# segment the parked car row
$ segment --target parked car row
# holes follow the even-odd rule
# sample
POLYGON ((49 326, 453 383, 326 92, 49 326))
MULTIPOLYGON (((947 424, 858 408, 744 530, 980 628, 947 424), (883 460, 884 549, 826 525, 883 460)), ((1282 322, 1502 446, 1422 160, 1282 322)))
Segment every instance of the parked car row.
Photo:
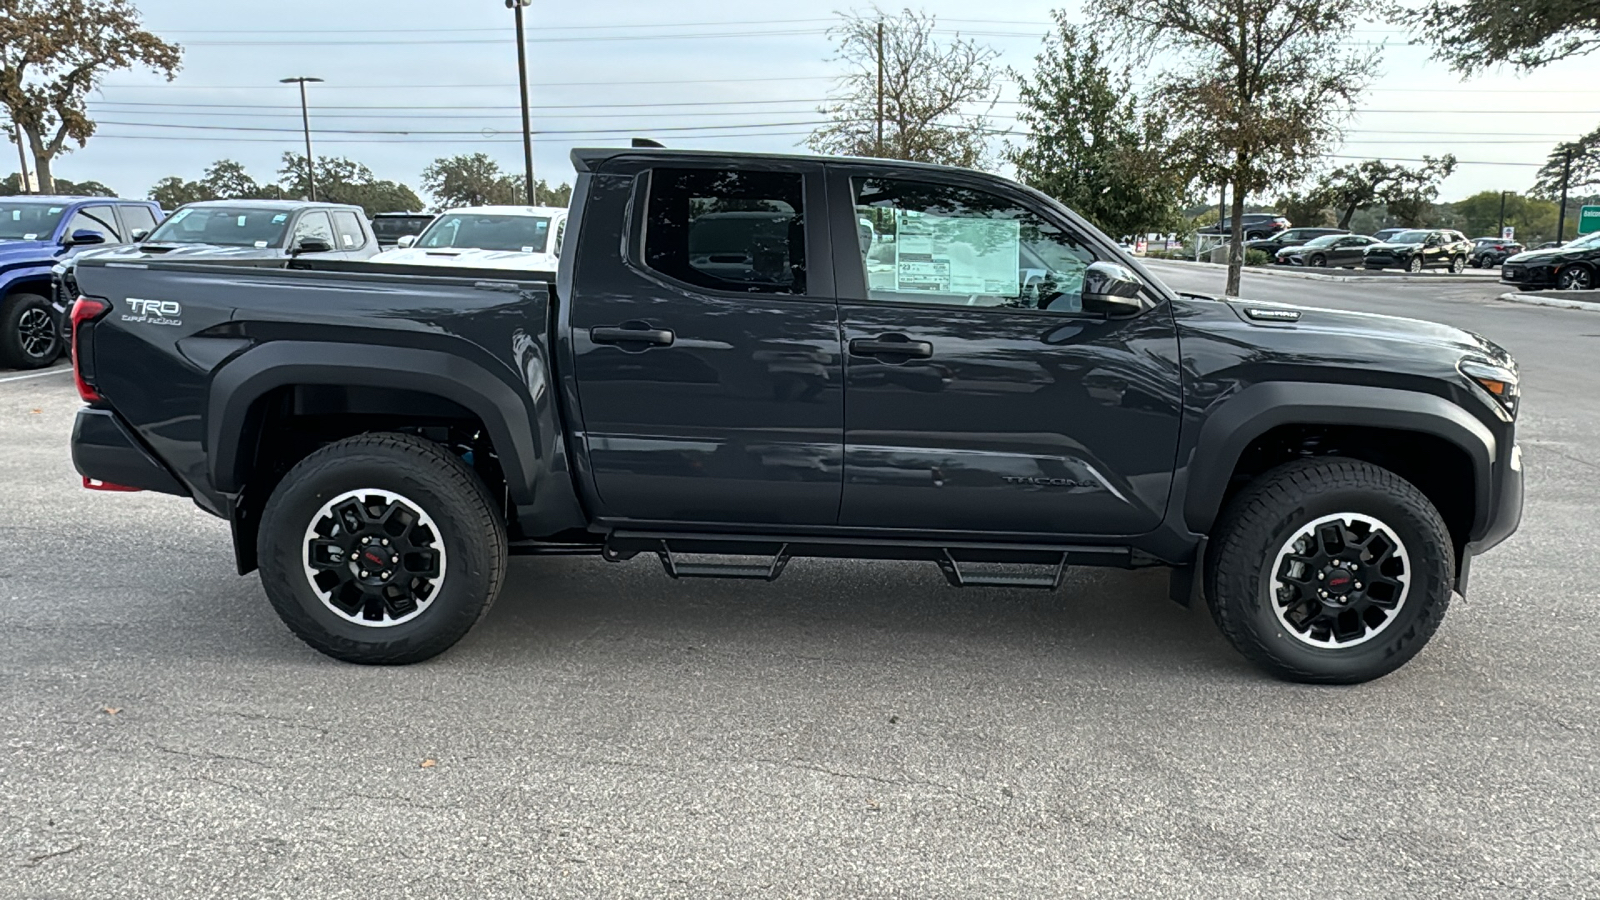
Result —
POLYGON ((204 261, 269 260, 313 255, 322 259, 554 272, 565 232, 566 209, 541 207, 474 207, 450 210, 440 215, 406 212, 377 214, 369 220, 360 207, 336 203, 260 200, 216 200, 186 204, 169 215, 153 202, 87 197, 31 196, 0 200, 0 367, 31 369, 49 365, 68 350, 67 314, 78 292, 74 272, 79 258, 92 255, 120 260, 177 259, 204 261))
POLYGON ((1445 229, 1384 229, 1371 236, 1354 234, 1344 229, 1323 227, 1290 227, 1264 239, 1247 242, 1246 248, 1271 253, 1276 264, 1318 268, 1337 267, 1376 269, 1399 268, 1413 273, 1432 268, 1443 268, 1455 272, 1463 271, 1469 262, 1483 257, 1491 251, 1478 248, 1457 231, 1445 229))
POLYGON ((1501 282, 1516 286, 1519 291, 1534 291, 1550 288, 1565 290, 1587 290, 1595 288, 1600 281, 1600 232, 1593 232, 1563 244, 1543 245, 1534 250, 1515 255, 1505 260, 1501 267, 1501 282))

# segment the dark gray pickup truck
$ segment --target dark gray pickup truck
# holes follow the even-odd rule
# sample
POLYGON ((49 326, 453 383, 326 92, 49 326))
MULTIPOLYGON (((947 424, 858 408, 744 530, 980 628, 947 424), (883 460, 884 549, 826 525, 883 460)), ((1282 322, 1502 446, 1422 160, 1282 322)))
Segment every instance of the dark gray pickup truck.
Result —
POLYGON ((1467 580, 1470 560, 1514 531, 1522 505, 1517 366, 1501 348, 1475 335, 1427 322, 1173 293, 1067 208, 1017 184, 972 171, 881 161, 626 149, 578 151, 573 228, 558 274, 420 269, 312 260, 248 264, 86 259, 79 265, 75 367, 85 406, 73 434, 73 457, 88 487, 171 492, 231 521, 240 573, 260 568, 267 596, 293 631, 323 653, 361 663, 413 663, 447 650, 483 616, 503 584, 508 553, 594 553, 614 561, 652 553, 671 576, 775 580, 794 556, 932 560, 954 585, 1054 589, 1069 565, 1171 566, 1173 599, 1206 598, 1223 633, 1246 655, 1282 678, 1354 683, 1392 672, 1422 648, 1467 580))

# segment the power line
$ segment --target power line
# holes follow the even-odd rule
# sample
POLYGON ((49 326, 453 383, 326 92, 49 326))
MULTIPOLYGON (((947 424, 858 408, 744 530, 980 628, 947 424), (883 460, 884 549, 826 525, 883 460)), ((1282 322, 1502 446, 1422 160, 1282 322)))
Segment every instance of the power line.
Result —
MULTIPOLYGON (((300 134, 301 129, 269 128, 265 127, 104 121, 99 124, 111 126, 189 130, 300 134)), ((771 123, 746 123, 718 125, 672 126, 648 127, 653 132, 682 132, 763 127, 815 126, 829 124, 832 120, 771 123)), ((317 128, 316 134, 399 135, 450 135, 463 136, 482 135, 481 131, 454 131, 409 129, 389 130, 329 129, 317 128)), ((618 129, 536 130, 537 134, 555 135, 566 134, 636 134, 640 127, 618 129)))
MULTIPOLYGON (((754 78, 728 78, 669 80, 561 82, 530 83, 530 88, 707 84, 741 84, 745 83, 837 80, 837 75, 793 76, 754 78)), ((448 90, 509 88, 508 81, 482 84, 439 84, 417 85, 375 84, 326 84, 319 87, 319 93, 331 90, 448 90)), ((101 85, 100 90, 265 90, 282 91, 281 86, 275 82, 271 84, 239 85, 187 85, 169 84, 139 85, 101 85)))

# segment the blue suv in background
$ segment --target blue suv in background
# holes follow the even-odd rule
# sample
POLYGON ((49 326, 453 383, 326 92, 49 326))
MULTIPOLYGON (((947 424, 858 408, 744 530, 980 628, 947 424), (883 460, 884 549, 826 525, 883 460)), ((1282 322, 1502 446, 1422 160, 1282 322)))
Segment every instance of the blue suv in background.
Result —
POLYGON ((0 198, 0 367, 39 368, 54 362, 65 349, 63 318, 67 311, 50 297, 52 266, 85 250, 134 242, 149 234, 164 215, 154 202, 91 197, 14 196, 0 198))

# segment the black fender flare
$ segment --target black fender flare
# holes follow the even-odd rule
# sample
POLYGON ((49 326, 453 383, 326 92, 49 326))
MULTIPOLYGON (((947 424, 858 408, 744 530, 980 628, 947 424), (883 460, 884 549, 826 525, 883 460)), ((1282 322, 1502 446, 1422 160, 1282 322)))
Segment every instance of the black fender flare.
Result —
POLYGON ((293 385, 333 385, 404 389, 441 396, 473 412, 484 423, 500 460, 512 503, 519 507, 532 506, 540 463, 540 437, 545 423, 537 422, 522 394, 507 380, 460 356, 426 349, 331 342, 273 341, 246 351, 218 369, 209 385, 205 426, 210 480, 217 490, 228 493, 240 492, 248 475, 250 448, 242 446, 248 417, 255 403, 273 389, 293 385))
POLYGON ((1444 440, 1462 449, 1470 459, 1474 475, 1474 509, 1472 535, 1480 535, 1489 526, 1494 508, 1493 481, 1498 448, 1494 434, 1470 413, 1441 396, 1373 386, 1300 382, 1271 382, 1252 385, 1215 408, 1203 422, 1185 474, 1182 515, 1191 532, 1207 535, 1216 521, 1233 472, 1244 450, 1252 441, 1273 428, 1284 425, 1336 425, 1359 426, 1424 433, 1444 440))

